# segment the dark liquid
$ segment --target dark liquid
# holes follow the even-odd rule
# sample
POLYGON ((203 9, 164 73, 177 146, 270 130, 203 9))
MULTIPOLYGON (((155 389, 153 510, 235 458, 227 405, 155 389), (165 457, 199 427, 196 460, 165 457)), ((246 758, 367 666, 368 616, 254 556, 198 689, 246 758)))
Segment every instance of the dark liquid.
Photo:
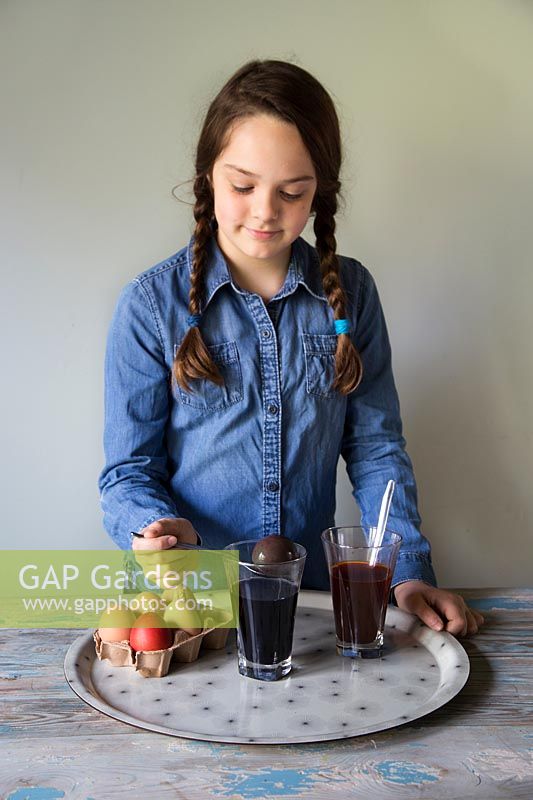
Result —
POLYGON ((280 663, 291 655, 295 613, 297 603, 298 587, 286 580, 278 578, 258 578, 240 581, 239 590, 239 622, 242 645, 246 658, 251 662, 268 665, 280 663))
POLYGON ((366 562, 347 561, 333 565, 331 572, 331 586, 337 638, 343 643, 370 644, 376 639, 379 630, 383 630, 384 612, 386 606, 393 573, 383 564, 370 565, 366 562))

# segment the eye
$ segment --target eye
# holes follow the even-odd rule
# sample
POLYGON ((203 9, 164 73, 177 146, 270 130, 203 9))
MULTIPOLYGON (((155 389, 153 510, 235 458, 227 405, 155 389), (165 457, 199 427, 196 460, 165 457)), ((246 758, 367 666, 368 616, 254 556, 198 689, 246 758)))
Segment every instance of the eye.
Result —
MULTIPOLYGON (((292 194, 285 192, 281 191, 281 195, 288 201, 294 201, 300 199, 303 195, 302 193, 296 194, 292 194)), ((239 187, 232 185, 232 190, 240 194, 245 194, 252 191, 253 187, 239 187)))
POLYGON ((292 201, 300 199, 303 196, 302 193, 298 194, 290 194, 285 192, 281 192, 281 193, 287 200, 292 201))

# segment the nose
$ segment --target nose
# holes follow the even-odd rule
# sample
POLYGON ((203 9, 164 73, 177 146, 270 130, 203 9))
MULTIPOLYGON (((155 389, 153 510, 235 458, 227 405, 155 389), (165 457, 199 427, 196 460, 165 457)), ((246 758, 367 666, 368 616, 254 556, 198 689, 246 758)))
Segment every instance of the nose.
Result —
POLYGON ((265 224, 277 219, 279 210, 278 205, 278 200, 275 193, 269 192, 268 190, 260 191, 256 189, 254 193, 254 201, 252 209, 253 218, 265 224))

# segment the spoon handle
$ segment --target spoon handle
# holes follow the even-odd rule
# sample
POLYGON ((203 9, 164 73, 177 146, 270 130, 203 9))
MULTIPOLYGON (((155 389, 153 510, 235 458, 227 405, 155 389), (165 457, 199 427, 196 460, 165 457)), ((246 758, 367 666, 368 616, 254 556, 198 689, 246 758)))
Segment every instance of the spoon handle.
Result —
POLYGON ((395 480, 389 480, 382 499, 377 527, 369 545, 370 547, 374 548, 370 560, 370 564, 373 565, 376 563, 378 548, 381 546, 385 531, 395 486, 395 480))

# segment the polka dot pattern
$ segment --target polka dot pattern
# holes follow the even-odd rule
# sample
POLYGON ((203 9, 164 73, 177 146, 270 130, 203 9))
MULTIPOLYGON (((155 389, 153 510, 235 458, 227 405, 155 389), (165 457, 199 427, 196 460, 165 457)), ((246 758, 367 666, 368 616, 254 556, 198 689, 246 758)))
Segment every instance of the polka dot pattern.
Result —
POLYGON ((97 660, 91 632, 79 637, 71 646, 65 658, 65 676, 70 686, 85 702, 110 716, 138 727, 187 738, 225 742, 274 744, 334 740, 387 729, 416 719, 440 707, 457 694, 466 682, 469 672, 468 657, 459 642, 449 634, 432 631, 410 615, 392 606, 388 608, 385 635, 385 645, 382 658, 365 660, 337 656, 330 595, 325 593, 303 591, 300 596, 295 628, 292 672, 285 679, 270 683, 246 678, 238 674, 234 632, 230 633, 227 647, 218 651, 202 651, 198 660, 189 664, 171 663, 170 672, 162 678, 144 678, 128 667, 113 668, 108 661, 97 660))

